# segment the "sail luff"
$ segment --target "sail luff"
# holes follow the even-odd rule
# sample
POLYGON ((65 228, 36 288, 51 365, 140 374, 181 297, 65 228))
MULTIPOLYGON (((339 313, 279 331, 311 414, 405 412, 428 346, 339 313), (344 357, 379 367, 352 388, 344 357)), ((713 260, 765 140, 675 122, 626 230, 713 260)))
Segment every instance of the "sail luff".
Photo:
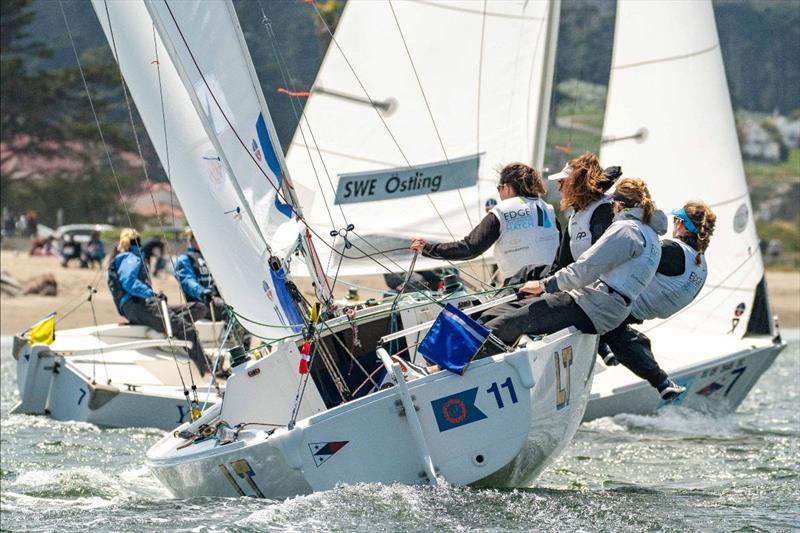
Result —
MULTIPOLYGON (((248 217, 253 223, 264 244, 265 248, 269 249, 269 245, 247 200, 241 187, 238 182, 228 159, 218 139, 213 135, 209 135, 209 139, 224 165, 230 177, 230 181, 233 187, 236 191, 242 206, 248 217)), ((185 85, 189 86, 191 82, 188 77, 185 69, 180 62, 174 62, 175 67, 178 74, 185 85)), ((192 101, 196 108, 201 109, 202 105, 199 101, 197 94, 193 91, 187 91, 188 96, 192 101)), ((159 17, 154 17, 151 12, 151 17, 156 28, 163 37, 163 28, 162 23, 159 17)), ((171 41, 162 37, 162 41, 173 57, 177 54, 171 41)), ((198 112, 198 116, 208 132, 211 128, 208 117, 198 112)), ((209 95, 215 99, 213 92, 209 89, 209 95)), ((145 5, 150 4, 147 0, 145 5)), ((216 101, 214 105, 219 105, 216 101)), ((228 120, 223 114, 224 118, 228 120)))

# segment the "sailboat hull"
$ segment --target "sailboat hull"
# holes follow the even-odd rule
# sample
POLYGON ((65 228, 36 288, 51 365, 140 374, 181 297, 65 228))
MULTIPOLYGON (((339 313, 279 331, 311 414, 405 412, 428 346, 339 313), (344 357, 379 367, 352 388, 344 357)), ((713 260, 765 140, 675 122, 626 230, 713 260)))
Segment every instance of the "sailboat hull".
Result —
MULTIPOLYGON (((379 483, 430 484, 421 456, 429 455, 437 476, 454 485, 529 486, 541 470, 568 444, 581 421, 591 385, 596 337, 566 329, 515 351, 474 362, 463 376, 441 371, 406 383, 415 408, 410 417, 403 407, 401 386, 385 389, 299 421, 293 429, 279 428, 273 432, 264 427, 242 427, 235 441, 223 445, 214 437, 191 443, 169 434, 148 451, 148 466, 176 497, 215 496, 249 496, 280 498, 333 488, 337 483, 379 483), (413 425, 419 423, 423 441, 415 440, 413 425)), ((198 428, 200 423, 210 423, 213 414, 183 429, 198 428)))
MULTIPOLYGON (((59 331, 55 342, 51 345, 37 344, 30 346, 26 339, 16 338, 14 356, 17 360, 17 379, 20 396, 20 402, 12 409, 12 413, 46 415, 57 420, 87 422, 106 427, 152 427, 169 430, 189 419, 190 410, 186 400, 177 367, 181 368, 184 380, 190 385, 189 370, 190 361, 183 349, 174 346, 182 341, 168 341, 160 334, 141 326, 120 326, 113 324, 98 327, 59 331), (171 344, 175 349, 175 354, 170 353, 171 344)), ((209 385, 208 377, 198 382, 198 374, 195 368, 193 374, 200 402, 212 405, 219 401, 216 390, 209 385)), ((201 339, 210 336, 214 328, 208 323, 198 323, 201 339)))
POLYGON ((706 342, 713 340, 695 336, 689 336, 673 342, 673 350, 683 351, 682 356, 664 353, 655 355, 662 367, 674 381, 688 389, 674 401, 664 401, 650 384, 638 378, 622 366, 607 368, 599 360, 597 374, 584 417, 584 421, 625 413, 649 415, 669 406, 678 406, 716 415, 723 415, 735 411, 765 371, 769 368, 786 344, 770 337, 748 337, 733 341, 713 339, 718 349, 710 349, 706 342))

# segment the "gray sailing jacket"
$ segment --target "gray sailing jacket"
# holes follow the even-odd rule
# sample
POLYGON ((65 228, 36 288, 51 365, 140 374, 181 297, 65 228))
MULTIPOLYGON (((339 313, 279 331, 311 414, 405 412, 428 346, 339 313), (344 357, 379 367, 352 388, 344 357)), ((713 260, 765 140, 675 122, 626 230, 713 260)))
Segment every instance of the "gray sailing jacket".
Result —
MULTIPOLYGON (((656 242, 646 244, 642 232, 633 221, 641 223, 642 210, 634 207, 616 215, 613 222, 600 239, 578 258, 576 262, 560 270, 553 275, 543 280, 545 291, 551 293, 566 290, 590 319, 600 335, 617 327, 630 314, 630 304, 618 293, 609 291, 609 286, 598 278, 625 263, 631 262, 631 268, 641 268, 636 259, 643 259, 643 254, 652 252, 652 243, 660 254, 660 244, 657 238, 651 239, 656 242)), ((667 216, 662 212, 657 210, 649 226, 656 234, 665 234, 667 226, 667 216)), ((658 262, 658 256, 652 269, 654 275, 658 262)), ((625 292, 625 287, 614 287, 614 289, 625 292)))

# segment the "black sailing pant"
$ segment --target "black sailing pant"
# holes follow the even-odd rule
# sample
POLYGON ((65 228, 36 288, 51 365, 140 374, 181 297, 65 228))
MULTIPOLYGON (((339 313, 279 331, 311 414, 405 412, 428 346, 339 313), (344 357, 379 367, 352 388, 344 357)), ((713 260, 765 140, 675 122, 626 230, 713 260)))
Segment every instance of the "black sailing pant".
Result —
POLYGON ((572 326, 585 333, 596 334, 596 329, 587 314, 577 305, 572 297, 566 291, 556 293, 546 293, 538 297, 528 298, 506 303, 485 311, 479 320, 504 342, 511 346, 521 334, 542 335, 553 333, 562 329, 572 326))
MULTIPOLYGON (((207 313, 205 305, 195 302, 185 308, 178 306, 170 306, 169 313, 173 334, 176 338, 189 341, 193 344, 189 351, 189 356, 199 369, 201 376, 210 370, 192 321, 207 313)), ((130 299, 122 307, 122 313, 131 325, 144 325, 165 334, 165 328, 158 302, 154 299, 146 301, 130 299)))
POLYGON ((642 322, 631 315, 629 315, 622 324, 613 330, 601 336, 600 340, 601 346, 605 343, 611 349, 619 363, 626 367, 637 376, 647 381, 656 388, 668 379, 668 375, 662 370, 653 356, 650 339, 644 334, 632 328, 629 324, 642 322))

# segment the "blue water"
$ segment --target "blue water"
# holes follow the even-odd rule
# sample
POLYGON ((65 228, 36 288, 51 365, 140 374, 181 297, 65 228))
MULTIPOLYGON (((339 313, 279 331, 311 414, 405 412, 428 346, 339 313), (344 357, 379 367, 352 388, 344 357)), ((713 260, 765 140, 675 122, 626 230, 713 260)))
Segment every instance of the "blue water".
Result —
MULTIPOLYGON (((174 500, 143 465, 144 451, 160 437, 160 431, 144 429, 102 430, 88 424, 56 422, 42 417, 8 414, 17 399, 15 368, 8 339, 3 339, 0 361, 0 527, 7 531, 242 531, 265 530, 319 531, 416 531, 639 530, 787 531, 800 529, 800 332, 789 332, 789 346, 765 374, 736 413, 719 419, 677 409, 650 416, 621 415, 584 424, 563 456, 540 477, 536 486, 526 490, 502 491, 450 487, 428 488, 360 484, 278 502, 245 498, 174 500)), ((391 460, 391 450, 377 451, 391 460)))

